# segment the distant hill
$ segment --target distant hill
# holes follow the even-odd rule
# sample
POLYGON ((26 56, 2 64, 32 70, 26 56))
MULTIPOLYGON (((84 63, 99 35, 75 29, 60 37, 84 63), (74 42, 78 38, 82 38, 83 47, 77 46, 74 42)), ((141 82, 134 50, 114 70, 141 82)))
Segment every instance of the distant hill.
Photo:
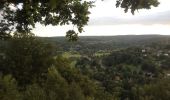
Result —
POLYGON ((71 48, 81 49, 85 50, 83 49, 100 50, 110 49, 119 48, 124 48, 134 46, 144 46, 154 44, 170 44, 170 35, 121 35, 117 36, 80 36, 78 41, 74 42, 68 42, 65 37, 44 37, 42 38, 52 43, 59 45, 61 48, 62 46, 64 50, 67 50, 71 48))

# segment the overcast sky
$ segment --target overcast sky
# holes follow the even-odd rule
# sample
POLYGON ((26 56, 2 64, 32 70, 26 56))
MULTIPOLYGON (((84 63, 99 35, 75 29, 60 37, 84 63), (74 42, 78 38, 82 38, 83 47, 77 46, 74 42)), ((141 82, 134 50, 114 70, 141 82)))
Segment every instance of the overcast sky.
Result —
MULTIPOLYGON (((96 0, 96 1, 95 5, 97 6, 90 9, 91 14, 89 15, 90 19, 87 26, 85 26, 84 30, 86 31, 80 34, 82 36, 91 36, 112 35, 131 35, 150 34, 155 34, 170 35, 170 0, 159 0, 161 4, 157 7, 150 10, 141 10, 137 12, 136 11, 134 16, 130 12, 128 13, 124 13, 124 10, 120 8, 116 8, 115 5, 115 1, 117 0, 103 0, 105 1, 100 0, 96 0)), ((74 28, 71 26, 55 26, 57 27, 49 26, 45 27, 38 24, 37 24, 35 29, 32 31, 37 34, 35 35, 42 36, 65 36, 66 31, 74 28)))

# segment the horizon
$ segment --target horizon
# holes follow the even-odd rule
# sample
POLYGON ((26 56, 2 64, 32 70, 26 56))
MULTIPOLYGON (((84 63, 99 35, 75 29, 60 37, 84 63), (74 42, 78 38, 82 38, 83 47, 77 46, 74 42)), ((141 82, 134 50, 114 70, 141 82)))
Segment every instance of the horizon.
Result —
MULTIPOLYGON (((99 35, 101 36, 97 35, 92 36, 88 35, 84 36, 78 36, 81 37, 110 37, 123 36, 170 36, 170 33, 169 35, 155 34, 145 34, 141 35, 143 34, 137 35, 133 34, 130 34, 126 35, 99 35)), ((36 34, 36 37, 42 37, 46 38, 47 37, 47 38, 54 37, 64 37, 66 36, 37 36, 36 34)))
MULTIPOLYGON (((88 24, 84 28, 84 32, 79 34, 79 36, 98 36, 105 35, 109 36, 114 35, 137 35, 154 34, 169 35, 170 29, 170 9, 169 7, 170 1, 166 0, 159 0, 161 4, 157 7, 152 7, 152 9, 148 10, 143 9, 135 12, 135 15, 132 15, 130 12, 124 13, 124 10, 120 8, 116 8, 115 5, 115 1, 111 0, 105 0, 103 1, 96 1, 95 6, 89 10, 91 13, 89 16, 89 20, 88 24)), ((65 36, 67 31, 71 29, 74 29, 74 26, 70 25, 60 26, 55 26, 55 27, 51 25, 46 26, 46 27, 36 23, 36 28, 32 32, 39 36, 65 36)), ((90 1, 92 0, 87 0, 90 1)))

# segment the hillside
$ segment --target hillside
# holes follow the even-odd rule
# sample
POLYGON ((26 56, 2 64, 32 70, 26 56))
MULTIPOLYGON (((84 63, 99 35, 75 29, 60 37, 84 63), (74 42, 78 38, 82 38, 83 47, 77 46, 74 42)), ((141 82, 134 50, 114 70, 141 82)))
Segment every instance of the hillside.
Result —
POLYGON ((149 45, 149 46, 153 44, 159 44, 164 45, 166 43, 170 43, 170 36, 160 35, 122 35, 118 36, 80 36, 78 41, 76 42, 68 42, 65 37, 45 37, 44 39, 54 44, 56 44, 63 48, 65 50, 70 50, 70 48, 77 50, 91 49, 91 50, 95 51, 100 49, 101 50, 110 50, 118 48, 124 48, 136 46, 145 46, 149 45))

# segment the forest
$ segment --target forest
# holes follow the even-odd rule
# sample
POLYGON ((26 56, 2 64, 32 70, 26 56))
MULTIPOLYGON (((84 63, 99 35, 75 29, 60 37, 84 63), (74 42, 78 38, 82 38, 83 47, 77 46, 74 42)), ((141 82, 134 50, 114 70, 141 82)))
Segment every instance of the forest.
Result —
POLYGON ((0 99, 3 100, 169 100, 170 98, 170 60, 170 36, 154 35, 143 35, 135 36, 137 35, 104 37, 97 36, 82 37, 76 42, 69 42, 63 37, 46 37, 24 36, 18 35, 16 34, 13 38, 5 41, 1 41, 0 48, 0 87, 0 99))

